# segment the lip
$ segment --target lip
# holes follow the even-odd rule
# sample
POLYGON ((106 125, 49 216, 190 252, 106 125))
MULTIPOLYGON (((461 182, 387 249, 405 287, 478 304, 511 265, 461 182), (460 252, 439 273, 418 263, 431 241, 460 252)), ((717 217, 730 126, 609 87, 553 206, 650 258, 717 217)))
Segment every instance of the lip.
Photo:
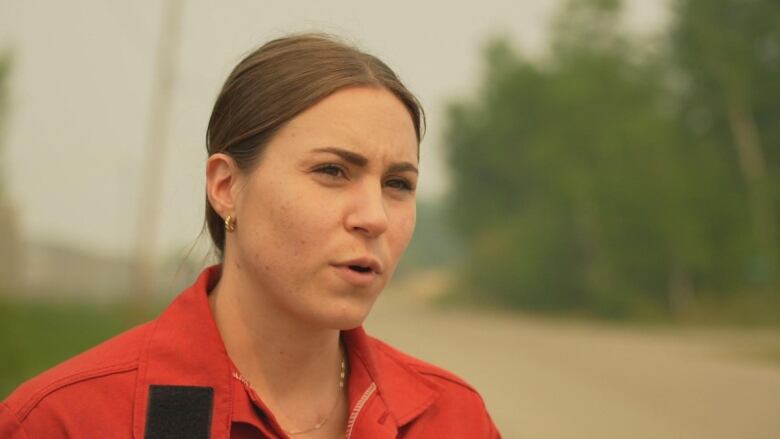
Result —
POLYGON ((365 257, 367 258, 359 258, 347 261, 331 264, 335 268, 337 274, 345 281, 354 286, 361 287, 365 287, 369 286, 377 280, 382 271, 382 266, 376 259, 365 257), (366 272, 360 272, 349 268, 353 265, 368 267, 370 270, 366 272))
POLYGON ((382 266, 377 259, 369 257, 362 257, 358 258, 333 264, 334 266, 341 267, 347 267, 354 265, 370 268, 374 274, 382 274, 382 266))
POLYGON ((347 266, 340 266, 334 265, 337 275, 350 284, 356 287, 366 287, 371 285, 378 278, 378 274, 372 270, 364 273, 352 270, 347 266))

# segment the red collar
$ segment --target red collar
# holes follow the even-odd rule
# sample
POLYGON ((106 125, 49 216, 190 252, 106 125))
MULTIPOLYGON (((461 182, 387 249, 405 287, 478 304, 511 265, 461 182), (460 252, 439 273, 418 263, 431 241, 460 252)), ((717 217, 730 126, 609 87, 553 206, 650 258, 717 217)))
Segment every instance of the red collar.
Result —
MULTIPOLYGON (((228 438, 233 414, 234 387, 233 367, 217 328, 207 301, 208 290, 216 283, 221 273, 221 266, 212 266, 203 271, 193 286, 183 291, 155 321, 140 356, 135 401, 133 425, 134 438, 144 438, 150 385, 197 386, 213 388, 213 404, 211 420, 211 438, 228 438)), ((351 410, 357 405, 373 382, 381 404, 372 404, 372 410, 380 416, 361 417, 371 420, 381 418, 383 427, 375 432, 385 431, 390 436, 400 427, 423 413, 439 395, 438 387, 408 366, 399 358, 386 350, 377 347, 378 342, 367 335, 361 326, 342 333, 348 351, 351 369, 349 380, 349 398, 351 410), (385 422, 388 417, 394 419, 392 423, 385 422)))

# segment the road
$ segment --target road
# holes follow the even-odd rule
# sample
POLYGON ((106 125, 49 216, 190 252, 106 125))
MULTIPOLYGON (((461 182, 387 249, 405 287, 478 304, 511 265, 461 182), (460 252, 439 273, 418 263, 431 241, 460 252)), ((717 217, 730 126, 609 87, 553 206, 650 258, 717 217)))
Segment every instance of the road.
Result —
POLYGON ((449 369, 475 386, 483 396, 490 412, 505 438, 553 439, 588 438, 773 439, 780 438, 780 330, 683 329, 627 327, 586 322, 572 322, 499 313, 490 314, 436 309, 416 297, 389 289, 380 298, 366 324, 368 332, 411 354, 449 369))

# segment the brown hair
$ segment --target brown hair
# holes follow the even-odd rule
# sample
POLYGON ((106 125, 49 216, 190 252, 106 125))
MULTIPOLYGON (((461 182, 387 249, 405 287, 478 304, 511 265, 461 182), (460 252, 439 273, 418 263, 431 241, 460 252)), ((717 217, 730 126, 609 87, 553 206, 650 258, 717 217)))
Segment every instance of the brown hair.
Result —
MULTIPOLYGON (((248 171, 258 162, 264 148, 279 129, 293 118, 329 95, 343 88, 359 86, 381 87, 393 93, 406 107, 410 113, 419 143, 424 127, 424 112, 418 100, 401 82, 394 72, 378 58, 346 44, 329 35, 319 34, 299 34, 273 40, 250 53, 236 66, 227 79, 216 100, 207 129, 207 154, 224 153, 232 157, 240 169, 248 171)), ((224 222, 206 198, 205 219, 219 258, 223 256, 225 241, 224 222)))

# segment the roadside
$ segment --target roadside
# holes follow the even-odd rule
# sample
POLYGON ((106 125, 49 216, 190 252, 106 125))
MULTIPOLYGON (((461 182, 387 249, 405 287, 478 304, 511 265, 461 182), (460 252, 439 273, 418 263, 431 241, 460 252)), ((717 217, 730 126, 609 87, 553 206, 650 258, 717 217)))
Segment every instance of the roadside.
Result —
POLYGON ((623 327, 598 323, 572 322, 507 314, 433 309, 420 296, 402 293, 395 287, 384 292, 366 325, 369 332, 411 354, 449 369, 473 384, 483 396, 496 423, 506 438, 708 438, 777 438, 780 431, 780 331, 769 329, 691 329, 623 327))

